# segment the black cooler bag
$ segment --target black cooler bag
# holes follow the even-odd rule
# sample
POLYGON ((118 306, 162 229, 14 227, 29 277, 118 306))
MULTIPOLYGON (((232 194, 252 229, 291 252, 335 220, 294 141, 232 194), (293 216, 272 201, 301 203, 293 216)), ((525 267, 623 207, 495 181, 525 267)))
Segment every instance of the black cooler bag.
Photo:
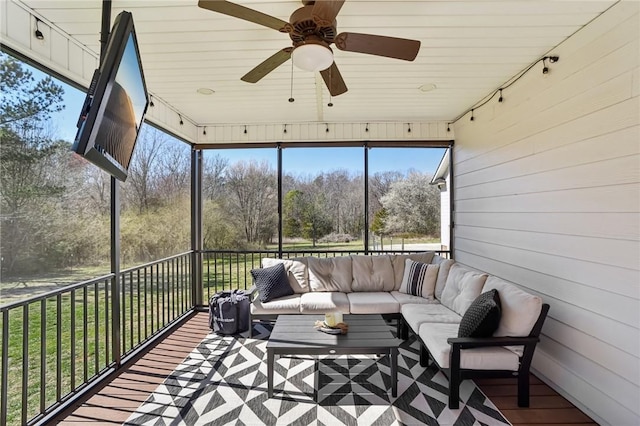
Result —
POLYGON ((224 291, 217 293, 210 298, 209 303, 209 326, 215 333, 223 335, 231 335, 247 331, 249 327, 250 301, 249 295, 242 290, 234 290, 230 291, 224 291))

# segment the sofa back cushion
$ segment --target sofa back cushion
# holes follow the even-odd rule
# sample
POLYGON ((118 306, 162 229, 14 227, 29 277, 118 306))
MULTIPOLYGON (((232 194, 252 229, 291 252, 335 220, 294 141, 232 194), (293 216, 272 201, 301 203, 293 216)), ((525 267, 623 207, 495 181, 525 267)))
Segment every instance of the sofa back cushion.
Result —
POLYGON ((371 292, 392 291, 395 285, 394 276, 394 272, 390 256, 386 255, 374 256, 361 255, 357 256, 351 256, 352 260, 352 268, 353 280, 351 286, 351 291, 356 292, 371 292))
POLYGON ((481 273, 467 268, 455 262, 450 268, 446 283, 441 298, 441 303, 445 306, 462 316, 473 302, 480 294, 487 278, 487 274, 481 273))
POLYGON ((278 259, 268 258, 262 258, 262 267, 265 268, 273 266, 277 264, 282 264, 285 269, 289 283, 295 294, 305 293, 309 291, 309 276, 307 264, 307 258, 278 259))
POLYGON ((406 259, 410 259, 417 262, 426 263, 430 263, 434 256, 434 252, 420 252, 422 253, 406 254, 396 255, 392 256, 392 261, 394 273, 394 286, 393 290, 399 291, 402 281, 404 274, 405 263, 406 259))
POLYGON ((445 258, 436 254, 432 259, 431 263, 439 266, 438 273, 435 286, 435 298, 439 300, 441 299, 442 295, 450 269, 451 265, 454 265, 454 260, 445 258))
POLYGON ((496 289, 500 296, 502 314, 498 329, 494 332, 494 336, 500 336, 523 337, 529 335, 540 314, 542 307, 542 300, 539 296, 532 295, 522 290, 513 284, 494 276, 489 276, 486 281, 483 291, 487 291, 496 289))
POLYGON ((347 293, 351 292, 351 284, 353 279, 352 268, 352 259, 348 256, 342 256, 331 258, 322 258, 308 257, 307 262, 309 270, 309 282, 310 290, 316 292, 325 292, 334 291, 347 293))

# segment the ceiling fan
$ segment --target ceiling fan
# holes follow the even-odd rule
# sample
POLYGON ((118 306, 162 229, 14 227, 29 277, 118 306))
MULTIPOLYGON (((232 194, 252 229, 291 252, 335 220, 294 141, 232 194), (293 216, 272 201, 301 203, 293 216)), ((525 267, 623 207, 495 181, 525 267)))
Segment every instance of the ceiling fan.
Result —
POLYGON ((292 13, 288 22, 232 2, 219 0, 198 0, 199 7, 248 21, 289 34, 293 45, 277 52, 243 76, 241 80, 252 83, 256 83, 268 74, 291 58, 296 66, 308 71, 319 71, 332 96, 340 95, 347 91, 346 85, 333 59, 333 53, 329 45, 334 44, 339 50, 363 53, 411 61, 415 59, 420 47, 420 41, 400 38, 349 32, 337 33, 336 17, 346 0, 326 0, 312 1, 302 0, 303 6, 292 13))

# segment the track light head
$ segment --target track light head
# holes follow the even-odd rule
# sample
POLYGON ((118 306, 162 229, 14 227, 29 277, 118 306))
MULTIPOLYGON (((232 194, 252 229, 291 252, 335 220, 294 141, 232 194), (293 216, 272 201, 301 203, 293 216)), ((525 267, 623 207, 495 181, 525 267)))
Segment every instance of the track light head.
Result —
POLYGON ((550 63, 555 63, 559 61, 559 56, 552 56, 548 57, 550 63))
POLYGON ((447 125, 447 132, 450 132, 451 131, 449 122, 447 125))
POLYGON ((296 100, 292 97, 290 97, 288 100, 288 102, 292 103, 296 100))
POLYGON ((504 99, 502 95, 502 90, 504 89, 499 89, 499 93, 500 93, 498 100, 499 103, 502 103, 504 99))

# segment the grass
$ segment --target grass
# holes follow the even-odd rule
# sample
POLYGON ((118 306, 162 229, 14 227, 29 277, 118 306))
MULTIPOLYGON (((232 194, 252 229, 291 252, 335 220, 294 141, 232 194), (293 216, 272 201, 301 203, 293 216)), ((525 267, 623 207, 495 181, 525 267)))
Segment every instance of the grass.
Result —
MULTIPOLYGON (((95 378, 112 363, 111 318, 111 306, 110 281, 106 280, 97 285, 71 291, 13 309, 8 312, 7 354, 2 353, 2 358, 8 360, 7 382, 7 424, 21 424, 33 418, 86 382, 95 378), (23 391, 26 391, 26 404, 23 404, 23 391), (23 386, 25 373, 27 386, 23 386)), ((190 271, 176 269, 171 270, 168 266, 152 276, 146 268, 139 274, 127 274, 124 279, 123 290, 119 293, 121 300, 121 353, 127 353, 191 307, 190 284, 190 271)), ((6 337, 2 335, 4 324, 0 325, 0 342, 6 337)))
MULTIPOLYGON (((1 356, 8 359, 8 424, 19 424, 34 417, 85 382, 94 378, 110 364, 112 351, 110 307, 106 297, 111 283, 107 280, 96 286, 90 286, 27 305, 28 325, 24 325, 24 308, 18 307, 8 312, 8 353, 1 356), (24 370, 27 374, 27 403, 23 409, 22 399, 24 370), (26 342, 28 356, 24 356, 23 346, 26 342), (61 320, 58 328, 58 311, 61 320)), ((125 275, 124 292, 120 292, 122 324, 121 335, 122 353, 128 352, 191 307, 190 272, 186 263, 182 263, 181 269, 170 262, 146 268, 125 275)), ((259 267, 264 255, 257 253, 205 253, 203 261, 203 300, 205 304, 212 295, 221 290, 246 289, 252 286, 251 269, 259 267)), ((360 251, 363 246, 361 240, 348 243, 318 243, 315 248, 308 242, 284 244, 283 251, 306 251, 305 255, 318 250, 318 255, 325 256, 327 251, 360 251)), ((80 274, 85 279, 85 272, 78 269, 70 276, 57 275, 53 277, 65 282, 72 280, 80 274)), ((0 325, 0 342, 4 339, 2 332, 4 324, 0 325)), ((40 282, 51 277, 39 277, 40 282)), ((268 247, 269 251, 278 247, 268 247)))

